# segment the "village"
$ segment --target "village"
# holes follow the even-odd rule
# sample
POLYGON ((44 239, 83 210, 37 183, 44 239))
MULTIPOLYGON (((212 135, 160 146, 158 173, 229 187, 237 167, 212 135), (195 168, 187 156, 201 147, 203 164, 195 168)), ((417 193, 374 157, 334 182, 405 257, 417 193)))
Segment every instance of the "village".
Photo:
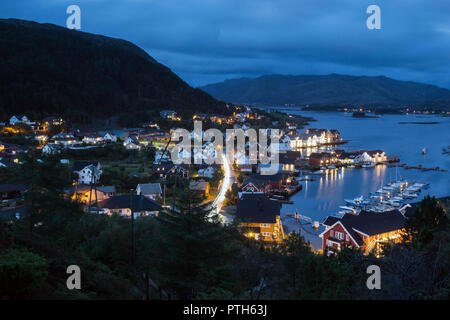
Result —
MULTIPOLYGON (((36 122, 23 115, 12 115, 8 122, 0 124, 0 167, 4 170, 21 165, 20 154, 32 151, 40 152, 43 157, 60 157, 60 163, 70 168, 73 174, 73 186, 65 191, 65 198, 82 203, 87 212, 110 215, 117 214, 137 218, 141 216, 157 216, 162 210, 173 209, 173 201, 179 188, 185 188, 200 198, 202 203, 222 216, 224 222, 239 221, 240 230, 248 237, 268 243, 280 243, 286 236, 280 212, 283 203, 290 203, 290 197, 301 190, 306 175, 311 176, 344 167, 354 169, 369 169, 380 164, 397 163, 399 159, 387 155, 381 150, 361 150, 345 151, 342 146, 346 143, 337 129, 303 129, 304 123, 290 115, 278 115, 275 122, 272 114, 254 110, 249 107, 235 107, 232 115, 194 114, 192 120, 208 121, 212 125, 245 130, 261 127, 263 121, 280 128, 278 173, 267 175, 267 165, 250 163, 248 155, 235 149, 233 162, 222 164, 176 164, 172 162, 169 151, 175 146, 170 137, 183 117, 173 110, 161 110, 159 120, 168 122, 174 126, 164 129, 160 128, 158 121, 144 123, 138 128, 114 130, 83 131, 73 127, 59 116, 50 116, 36 122)), ((373 240, 398 238, 405 217, 397 210, 386 210, 378 219, 364 211, 356 216, 354 211, 347 211, 344 216, 327 218, 322 224, 327 229, 321 236, 323 240, 322 251, 332 252, 345 243, 369 252, 374 245, 373 240), (374 225, 378 227, 370 230, 374 225)), ((27 214, 27 207, 24 203, 23 196, 29 186, 0 183, 1 204, 0 219, 8 221, 19 219, 27 214)), ((214 156, 218 151, 208 142, 202 145, 203 153, 214 156)), ((191 152, 179 153, 179 158, 191 158, 191 152)))

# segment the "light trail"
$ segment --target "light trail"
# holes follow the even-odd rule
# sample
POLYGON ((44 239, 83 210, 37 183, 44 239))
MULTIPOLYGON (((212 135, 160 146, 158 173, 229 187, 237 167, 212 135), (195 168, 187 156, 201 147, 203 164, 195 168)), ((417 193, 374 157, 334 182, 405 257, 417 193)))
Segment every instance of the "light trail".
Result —
POLYGON ((220 215, 221 219, 225 222, 227 221, 226 217, 220 214, 221 209, 225 200, 225 197, 226 193, 230 186, 231 178, 231 170, 230 165, 226 156, 223 152, 222 154, 222 160, 224 171, 224 179, 223 177, 221 188, 219 192, 212 205, 212 209, 218 214, 220 215))

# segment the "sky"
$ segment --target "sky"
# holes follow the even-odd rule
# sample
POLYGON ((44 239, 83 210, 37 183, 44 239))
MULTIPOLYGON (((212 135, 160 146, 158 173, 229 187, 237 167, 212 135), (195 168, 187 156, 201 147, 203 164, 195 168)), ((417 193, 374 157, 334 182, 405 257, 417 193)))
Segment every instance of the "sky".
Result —
POLYGON ((233 78, 252 77, 268 74, 324 74, 337 73, 353 75, 382 75, 400 80, 423 82, 450 89, 450 0, 229 0, 16 0, 0 0, 0 18, 15 18, 66 26, 67 15, 66 10, 69 5, 78 5, 81 10, 81 31, 126 39, 136 44, 161 63, 165 65, 191 85, 198 86, 233 78), (381 29, 368 30, 366 22, 370 15, 366 11, 369 5, 378 5, 381 12, 381 29))

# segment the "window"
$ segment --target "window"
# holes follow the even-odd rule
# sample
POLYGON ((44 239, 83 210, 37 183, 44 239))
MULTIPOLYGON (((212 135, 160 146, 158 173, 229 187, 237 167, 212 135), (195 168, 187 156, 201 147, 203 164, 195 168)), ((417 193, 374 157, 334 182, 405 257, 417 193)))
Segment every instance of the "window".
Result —
POLYGON ((335 232, 335 238, 339 240, 343 240, 344 238, 344 234, 340 232, 335 232))
POLYGON ((270 228, 270 224, 260 224, 260 227, 263 228, 270 228))
POLYGON ((346 241, 349 241, 349 237, 350 236, 346 235, 346 241))
POLYGON ((330 233, 330 237, 333 237, 333 230, 331 230, 330 233))
POLYGON ((269 232, 263 232, 262 235, 267 237, 271 235, 271 233, 269 232))

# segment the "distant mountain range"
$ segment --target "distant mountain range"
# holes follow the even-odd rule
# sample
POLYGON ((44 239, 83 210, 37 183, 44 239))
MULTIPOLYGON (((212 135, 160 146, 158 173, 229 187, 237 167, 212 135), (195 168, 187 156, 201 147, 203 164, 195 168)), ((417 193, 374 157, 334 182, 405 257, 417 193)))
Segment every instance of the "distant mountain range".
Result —
POLYGON ((50 114, 57 114, 81 121, 87 117, 104 118, 114 116, 121 118, 133 118, 140 121, 150 120, 157 113, 157 109, 190 110, 197 112, 219 112, 224 110, 225 104, 199 89, 192 88, 165 66, 159 63, 136 45, 124 40, 72 30, 54 25, 14 19, 0 19, 0 116, 25 113, 33 117, 50 114))
POLYGON ((397 108, 407 106, 411 107, 450 110, 450 90, 431 85, 412 82, 400 81, 381 76, 353 76, 334 74, 328 75, 267 75, 256 78, 244 78, 228 80, 220 83, 210 84, 199 88, 210 94, 217 99, 229 102, 256 105, 290 105, 331 106, 384 107, 397 108))

